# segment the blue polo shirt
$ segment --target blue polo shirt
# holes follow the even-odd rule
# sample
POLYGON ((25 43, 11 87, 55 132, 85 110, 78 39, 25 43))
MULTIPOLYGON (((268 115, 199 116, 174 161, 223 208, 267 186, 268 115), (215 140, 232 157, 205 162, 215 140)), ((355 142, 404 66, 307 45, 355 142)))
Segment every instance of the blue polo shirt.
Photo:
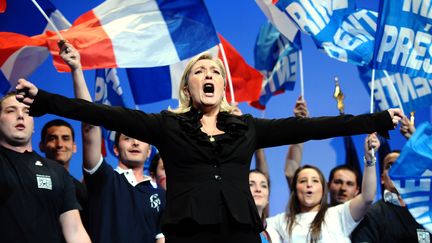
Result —
POLYGON ((152 186, 148 179, 137 184, 131 171, 125 171, 117 172, 111 166, 107 164, 105 160, 101 160, 99 164, 90 171, 85 171, 84 176, 88 191, 88 232, 93 242, 113 243, 128 242, 126 243, 141 242, 155 242, 156 239, 162 237, 160 226, 160 218, 165 206, 165 192, 152 186))

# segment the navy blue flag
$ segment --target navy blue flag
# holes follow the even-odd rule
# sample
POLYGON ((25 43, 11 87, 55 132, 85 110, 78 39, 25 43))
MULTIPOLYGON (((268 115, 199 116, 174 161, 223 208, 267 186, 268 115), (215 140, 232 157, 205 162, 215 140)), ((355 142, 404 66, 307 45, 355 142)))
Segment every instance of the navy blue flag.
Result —
POLYGON ((315 1, 293 0, 279 0, 275 5, 289 16, 302 32, 311 35, 317 47, 323 50, 329 57, 345 62, 352 63, 358 65, 363 65, 371 63, 374 45, 374 40, 377 18, 377 13, 369 10, 361 9, 355 9, 355 0, 327 0, 315 1))
POLYGON ((389 175, 393 182, 397 190, 406 204, 410 212, 419 224, 422 224, 425 229, 432 233, 432 148, 432 123, 425 122, 418 127, 416 131, 408 141, 402 150, 400 155, 389 171, 389 175))
POLYGON ((300 39, 297 39, 295 44, 291 42, 283 35, 270 23, 265 23, 260 29, 257 39, 254 51, 255 63, 255 68, 263 74, 264 78, 259 99, 250 103, 253 106, 259 109, 265 109, 266 104, 270 99, 274 95, 282 93, 286 90, 293 90, 297 76, 298 54, 301 47, 300 39))
MULTIPOLYGON (((374 98, 375 110, 386 110, 390 108, 399 107, 399 99, 402 104, 403 112, 410 112, 431 106, 432 102, 432 80, 421 77, 412 77, 407 74, 401 73, 388 73, 390 79, 380 70, 376 70, 375 75, 374 98)), ((368 92, 370 95, 370 90, 371 74, 372 70, 368 67, 362 67, 358 66, 360 77, 368 92)))
POLYGON ((430 32, 432 25, 430 10, 432 2, 428 1, 413 0, 409 1, 403 0, 381 0, 379 10, 380 16, 377 27, 376 46, 374 56, 374 65, 375 69, 383 69, 392 72, 404 73, 408 74, 412 77, 423 77, 431 79, 432 71, 431 59, 432 51, 432 36, 430 32))
MULTIPOLYGON (((95 96, 94 101, 95 103, 104 104, 112 106, 121 106, 125 107, 125 103, 123 95, 123 90, 119 78, 118 78, 116 69, 108 69, 96 69, 95 90, 95 96)), ((108 150, 113 155, 115 155, 113 149, 115 137, 115 131, 109 131, 102 127, 102 134, 107 142, 108 150)))

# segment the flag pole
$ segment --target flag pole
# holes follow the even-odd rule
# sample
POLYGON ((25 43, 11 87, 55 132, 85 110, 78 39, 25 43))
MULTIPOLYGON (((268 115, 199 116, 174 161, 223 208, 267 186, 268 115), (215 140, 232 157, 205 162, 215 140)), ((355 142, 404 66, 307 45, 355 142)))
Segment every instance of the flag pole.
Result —
POLYGON ((47 21, 53 28, 55 31, 57 35, 60 40, 64 40, 64 39, 57 28, 51 20, 40 6, 36 1, 37 0, 32 0, 32 1, 37 8, 41 13, 47 21))
MULTIPOLYGON (((370 104, 370 113, 373 113, 374 111, 374 94, 375 78, 375 68, 372 69, 371 82, 371 93, 370 97, 371 95, 370 104)), ((375 150, 376 149, 372 148, 372 154, 375 154, 375 150)))
POLYGON ((228 63, 223 46, 221 41, 221 43, 219 45, 221 51, 222 59, 225 65, 227 78, 228 83, 231 96, 231 103, 235 103, 234 88, 233 90, 232 80, 228 63))
POLYGON ((398 93, 387 71, 385 70, 383 70, 383 72, 388 80, 390 85, 389 85, 396 96, 397 100, 399 106, 402 111, 403 114, 405 114, 400 97, 398 94, 398 93))
POLYGON ((305 100, 304 93, 304 86, 303 69, 302 55, 302 51, 300 48, 299 51, 299 60, 300 82, 300 89, 302 90, 300 90, 302 98, 302 100, 305 100))

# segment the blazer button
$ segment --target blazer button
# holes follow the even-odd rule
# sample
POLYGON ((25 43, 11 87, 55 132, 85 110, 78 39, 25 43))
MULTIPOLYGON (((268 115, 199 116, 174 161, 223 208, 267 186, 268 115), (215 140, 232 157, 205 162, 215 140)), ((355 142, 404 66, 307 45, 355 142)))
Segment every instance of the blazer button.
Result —
POLYGON ((219 175, 217 173, 214 177, 215 180, 217 181, 221 181, 222 179, 223 178, 219 175))

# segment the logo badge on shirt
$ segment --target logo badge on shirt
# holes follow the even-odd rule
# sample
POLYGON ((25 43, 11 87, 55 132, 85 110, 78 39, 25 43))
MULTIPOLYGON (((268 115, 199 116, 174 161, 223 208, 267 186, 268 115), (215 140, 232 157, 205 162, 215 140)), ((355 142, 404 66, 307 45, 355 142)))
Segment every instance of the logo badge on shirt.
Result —
POLYGON ((35 162, 36 167, 37 166, 43 166, 42 162, 38 160, 35 162))
POLYGON ((423 229, 417 229, 417 233, 418 241, 420 243, 430 243, 430 235, 428 231, 423 229))
POLYGON ((46 175, 42 175, 36 174, 37 184, 38 188, 52 190, 52 181, 50 176, 46 175))
POLYGON ((158 194, 154 194, 150 196, 150 203, 151 207, 156 209, 159 213, 159 209, 161 204, 161 200, 159 198, 158 194))

